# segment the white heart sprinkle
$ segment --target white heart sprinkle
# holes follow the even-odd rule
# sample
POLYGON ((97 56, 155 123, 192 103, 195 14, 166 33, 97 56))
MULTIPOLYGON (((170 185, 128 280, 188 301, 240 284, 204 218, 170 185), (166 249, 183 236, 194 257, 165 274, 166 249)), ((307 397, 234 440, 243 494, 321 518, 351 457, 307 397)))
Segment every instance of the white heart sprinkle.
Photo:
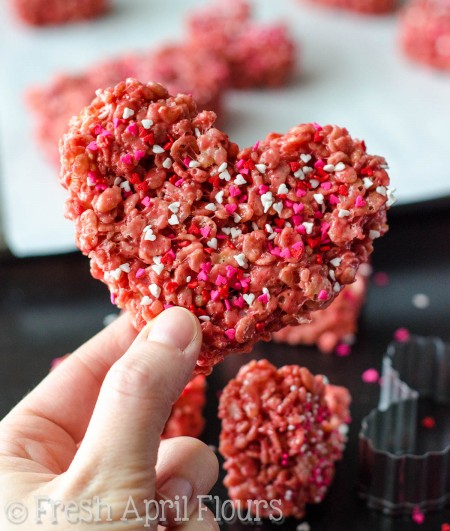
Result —
POLYGON ((168 223, 171 225, 178 225, 179 223, 178 217, 174 214, 169 218, 168 223))
POLYGON ((223 231, 226 235, 230 235, 231 233, 231 228, 227 227, 223 227, 222 229, 222 233, 223 231))
POLYGON ((298 169, 294 174, 294 177, 299 179, 302 180, 305 178, 305 175, 302 169, 298 169))
POLYGON ((158 145, 154 145, 153 148, 153 153, 158 154, 164 153, 166 151, 162 147, 158 145))
POLYGON ((311 155, 307 154, 301 154, 300 157, 302 161, 306 164, 307 163, 311 160, 311 155))
POLYGON ((283 210, 283 203, 281 202, 276 202, 278 203, 274 203, 273 206, 274 210, 280 215, 282 210, 283 210))
POLYGON ((122 270, 119 268, 116 269, 111 271, 110 272, 110 276, 114 278, 115 280, 119 280, 120 277, 122 273, 122 270))
POLYGON ((311 178, 310 183, 313 189, 317 188, 321 182, 316 179, 312 179, 311 178))
POLYGON ((335 165, 335 171, 338 172, 345 170, 346 167, 344 163, 342 162, 340 162, 335 165))
POLYGON ((154 258, 153 256, 153 262, 156 264, 160 264, 161 262, 161 258, 163 257, 159 256, 155 256, 154 258))
POLYGON ((351 214, 349 210, 343 209, 339 209, 338 216, 340 218, 348 217, 351 214))
POLYGON ((219 178, 222 179, 226 181, 230 181, 231 177, 228 171, 229 170, 225 170, 225 171, 219 173, 219 178))
POLYGON ((131 189, 130 185, 128 181, 125 181, 120 184, 120 188, 124 190, 126 192, 130 192, 131 190, 131 189))
POLYGON ((375 230, 370 230, 369 233, 369 237, 372 239, 376 239, 380 237, 381 235, 381 233, 379 231, 375 230))
POLYGON ((224 172, 227 168, 227 166, 228 166, 226 162, 223 162, 218 168, 218 173, 220 173, 224 172))
POLYGON ((381 195, 386 196, 386 188, 383 186, 379 186, 376 188, 376 192, 381 195))
POLYGON ((324 202, 324 198, 323 194, 319 194, 321 193, 317 194, 313 194, 315 195, 313 196, 316 202, 320 205, 322 205, 324 202))
POLYGON ((149 296, 145 296, 141 299, 141 303, 140 304, 144 306, 152 303, 152 301, 149 296))
POLYGON ((242 231, 239 229, 233 227, 232 229, 231 227, 231 237, 234 238, 235 238, 241 234, 242 234, 242 231))
POLYGON ((329 262, 335 267, 337 267, 341 264, 342 260, 341 258, 337 257, 333 259, 329 262))
POLYGON ((164 161, 162 165, 165 169, 170 169, 172 165, 172 159, 169 157, 167 157, 164 161))
POLYGON ((211 240, 207 242, 207 246, 210 248, 215 249, 217 249, 218 243, 218 242, 217 238, 212 238, 211 240))
POLYGON ((150 293, 156 298, 160 298, 159 297, 161 293, 161 289, 158 285, 153 283, 154 284, 150 284, 149 289, 150 293))
POLYGON ((307 235, 308 234, 312 234, 312 232, 314 224, 311 222, 304 222, 301 224, 305 227, 307 235))
POLYGON ((145 232, 144 240, 147 241, 154 241, 156 240, 156 236, 154 235, 152 230, 151 229, 145 232))
POLYGON ((335 171, 335 166, 332 164, 328 164, 323 167, 324 171, 328 172, 330 173, 335 171))
POLYGON ((126 106, 123 112, 123 117, 124 119, 128 119, 129 118, 135 114, 134 110, 131 109, 127 107, 126 106))
POLYGON ((145 129, 150 129, 154 122, 150 119, 146 119, 142 120, 142 125, 144 128, 145 129))
POLYGON ((156 264, 151 266, 151 267, 159 276, 161 273, 164 269, 164 265, 162 264, 156 264))
POLYGON ((180 206, 180 202, 172 202, 168 207, 169 210, 173 213, 178 213, 180 206))
POLYGON ((264 164, 256 164, 255 166, 257 170, 261 173, 265 173, 267 169, 267 166, 264 164))
POLYGON ((189 168, 196 168, 200 167, 201 164, 197 161, 195 160, 191 160, 189 164, 189 168))
POLYGON ((255 299, 255 295, 252 293, 248 293, 250 294, 243 294, 243 297, 246 303, 250 306, 253 302, 255 299))
POLYGON ((284 195, 288 194, 289 191, 286 185, 283 183, 284 184, 280 184, 280 185, 277 192, 278 195, 284 195))
POLYGON ((246 258, 244 253, 240 253, 242 254, 235 255, 234 257, 239 266, 242 267, 246 268, 247 267, 247 263, 246 258))
POLYGON ((235 213, 233 219, 235 223, 239 223, 240 222, 242 218, 239 214, 235 213))
POLYGON ((235 178, 234 183, 237 185, 243 185, 247 183, 247 182, 241 174, 237 174, 239 175, 235 178))
POLYGON ((219 191, 215 196, 216 201, 220 204, 224 203, 223 202, 224 191, 219 191))
POLYGON ((213 212, 216 211, 217 208, 215 204, 213 203, 209 203, 209 204, 205 206, 205 209, 213 212))

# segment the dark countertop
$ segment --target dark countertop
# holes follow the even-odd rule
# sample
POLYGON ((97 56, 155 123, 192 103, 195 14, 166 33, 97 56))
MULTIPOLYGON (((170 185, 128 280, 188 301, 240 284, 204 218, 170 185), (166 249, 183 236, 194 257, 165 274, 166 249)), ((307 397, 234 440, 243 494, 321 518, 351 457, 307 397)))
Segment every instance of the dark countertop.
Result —
MULTIPOLYGON (((379 387, 361 381, 363 370, 373 367, 380 369, 382 354, 397 328, 405 326, 416 334, 439 336, 450 342, 450 207, 446 205, 431 209, 420 206, 393 213, 390 220, 391 232, 376 243, 373 269, 389 273, 389 285, 385 287, 370 286, 368 300, 361 319, 358 341, 350 357, 342 358, 320 354, 313 348, 302 348, 271 344, 258 344, 254 355, 267 358, 276 365, 295 363, 304 364, 313 372, 326 374, 331 382, 349 387, 353 395, 352 417, 350 438, 343 461, 339 464, 336 478, 325 501, 321 505, 308 508, 307 519, 313 531, 402 531, 418 529, 429 531, 440 531, 442 522, 450 522, 450 510, 427 514, 424 525, 413 524, 410 518, 391 519, 370 511, 357 498, 355 488, 358 461, 357 456, 358 433, 361 420, 377 403, 379 387), (415 293, 426 293, 432 302, 426 310, 419 310, 412 305, 411 299, 415 293)), ((0 334, 2 339, 0 349, 0 417, 4 416, 24 394, 44 377, 52 359, 71 351, 101 328, 105 315, 113 312, 106 287, 90 278, 88 260, 79 254, 18 260, 6 254, 0 260, 0 334)), ((209 380, 207 416, 208 423, 204 439, 208 444, 217 445, 219 426, 216 416, 217 393, 237 371, 240 365, 249 361, 250 355, 230 357, 214 371, 209 380)), ((253 526, 234 524, 222 529, 257 529, 253 526)), ((226 500, 225 490, 219 484, 213 493, 226 500)), ((298 522, 287 521, 281 529, 295 530, 298 522)), ((280 528, 265 524, 258 527, 262 530, 280 528)))

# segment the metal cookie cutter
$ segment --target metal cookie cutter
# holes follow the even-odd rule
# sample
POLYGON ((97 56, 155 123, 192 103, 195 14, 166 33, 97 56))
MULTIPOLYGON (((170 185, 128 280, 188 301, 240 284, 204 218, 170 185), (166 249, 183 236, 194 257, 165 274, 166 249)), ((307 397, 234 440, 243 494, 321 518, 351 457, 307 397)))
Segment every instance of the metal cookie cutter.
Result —
POLYGON ((360 434, 360 460, 359 493, 366 500, 369 508, 377 509, 388 515, 410 514, 413 508, 419 506, 422 511, 439 510, 450 502, 450 345, 437 338, 427 338, 415 336, 407 342, 390 344, 384 358, 380 398, 378 408, 373 410, 363 419, 360 434), (421 440, 417 438, 419 397, 430 402, 444 411, 443 420, 436 425, 432 448, 421 448, 421 440))

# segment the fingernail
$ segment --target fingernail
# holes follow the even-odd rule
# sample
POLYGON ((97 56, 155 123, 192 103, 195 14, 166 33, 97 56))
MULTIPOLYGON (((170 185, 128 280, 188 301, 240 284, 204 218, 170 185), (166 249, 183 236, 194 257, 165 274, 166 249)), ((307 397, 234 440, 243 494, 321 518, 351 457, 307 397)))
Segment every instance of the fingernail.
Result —
POLYGON ((174 307, 166 310, 156 317, 152 324, 151 329, 148 335, 148 340, 158 342, 169 345, 173 345, 183 351, 192 343, 198 333, 198 324, 194 315, 186 309, 178 307, 174 307))
POLYGON ((166 499, 175 500, 176 495, 180 497, 177 499, 188 504, 193 494, 193 488, 190 482, 183 478, 179 478, 175 477, 167 480, 161 487, 157 489, 158 493, 162 498, 166 499))

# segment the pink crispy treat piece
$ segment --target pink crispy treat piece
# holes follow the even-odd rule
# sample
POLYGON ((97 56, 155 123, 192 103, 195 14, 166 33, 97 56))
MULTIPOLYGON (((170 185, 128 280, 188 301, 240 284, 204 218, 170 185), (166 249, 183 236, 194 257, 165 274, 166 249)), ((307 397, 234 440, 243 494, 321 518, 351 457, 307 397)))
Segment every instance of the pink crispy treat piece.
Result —
POLYGON ((364 143, 351 138, 346 130, 336 126, 300 125, 281 135, 274 133, 252 147, 240 150, 223 132, 214 127, 215 114, 206 110, 200 113, 189 95, 170 96, 162 85, 130 79, 102 92, 73 120, 61 143, 61 183, 68 191, 66 215, 75 222, 76 244, 91 260, 91 275, 107 284, 117 307, 129 309, 138 330, 169 305, 185 306, 202 321, 203 345, 196 372, 208 373, 227 353, 248 352, 259 339, 269 340, 271 332, 309 318, 310 312, 328 307, 344 285, 352 283, 361 262, 366 262, 373 249, 373 239, 387 231, 386 218, 388 177, 384 158, 368 155, 364 143), (361 179, 370 172, 372 185, 365 190, 361 179), (363 193, 366 205, 357 207, 354 201, 363 193), (96 150, 88 148, 94 141, 96 150))
POLYGON ((16 13, 21 20, 27 24, 37 26, 64 24, 97 17, 104 14, 109 8, 110 4, 109 0, 11 0, 16 13))
POLYGON ((347 10, 357 12, 368 15, 380 15, 392 12, 398 7, 398 0, 309 0, 314 3, 329 7, 347 10))
POLYGON ((286 26, 282 24, 265 26, 257 24, 252 20, 249 3, 241 0, 233 0, 226 2, 216 2, 193 13, 188 20, 189 39, 194 46, 213 53, 227 65, 230 71, 230 86, 237 88, 266 87, 276 87, 284 85, 292 75, 296 64, 296 45, 290 35, 286 26))
POLYGON ((347 424, 350 420, 349 410, 350 396, 345 388, 327 385, 323 376, 314 376, 305 368, 293 365, 278 369, 265 360, 251 362, 241 368, 236 378, 228 383, 220 397, 219 416, 222 421, 219 450, 225 459, 224 468, 227 472, 224 482, 230 498, 252 512, 263 517, 276 516, 279 507, 284 517, 302 518, 305 513, 305 504, 322 502, 334 475, 334 463, 341 459, 346 441, 347 424), (279 500, 275 506, 270 505, 272 500, 279 500), (254 502, 260 500, 258 507, 254 502))
POLYGON ((204 54, 199 51, 194 52, 186 46, 172 45, 151 52, 131 54, 94 65, 79 75, 59 74, 47 85, 30 89, 26 96, 26 101, 35 118, 35 137, 47 157, 53 164, 60 165, 58 145, 60 139, 67 129, 70 118, 91 102, 97 89, 113 86, 129 77, 135 77, 144 82, 157 81, 167 85, 170 92, 176 94, 180 92, 192 94, 201 110, 209 110, 220 112, 222 105, 222 97, 229 75, 227 67, 211 54, 204 54))
POLYGON ((343 341, 356 334, 359 315, 365 299, 367 288, 367 277, 358 272, 354 283, 346 286, 329 307, 311 314, 311 322, 296 326, 289 326, 273 334, 273 341, 294 345, 311 345, 316 344, 321 352, 330 353, 343 341))
POLYGON ((405 54, 415 61, 437 69, 450 71, 450 2, 443 0, 414 0, 405 6, 402 14, 400 26, 400 40, 402 48, 405 54))
POLYGON ((202 412, 206 401, 206 377, 203 375, 198 375, 190 381, 179 398, 172 407, 172 411, 164 429, 162 437, 164 439, 181 436, 200 437, 205 425, 205 420, 202 412))
MULTIPOLYGON (((206 402, 206 377, 203 375, 198 375, 189 382, 176 402, 173 404, 171 414, 167 421, 162 435, 162 439, 166 439, 180 436, 199 437, 204 429, 205 421, 203 414, 203 409, 206 402)), ((51 371, 55 370, 70 354, 52 360, 51 371)))

